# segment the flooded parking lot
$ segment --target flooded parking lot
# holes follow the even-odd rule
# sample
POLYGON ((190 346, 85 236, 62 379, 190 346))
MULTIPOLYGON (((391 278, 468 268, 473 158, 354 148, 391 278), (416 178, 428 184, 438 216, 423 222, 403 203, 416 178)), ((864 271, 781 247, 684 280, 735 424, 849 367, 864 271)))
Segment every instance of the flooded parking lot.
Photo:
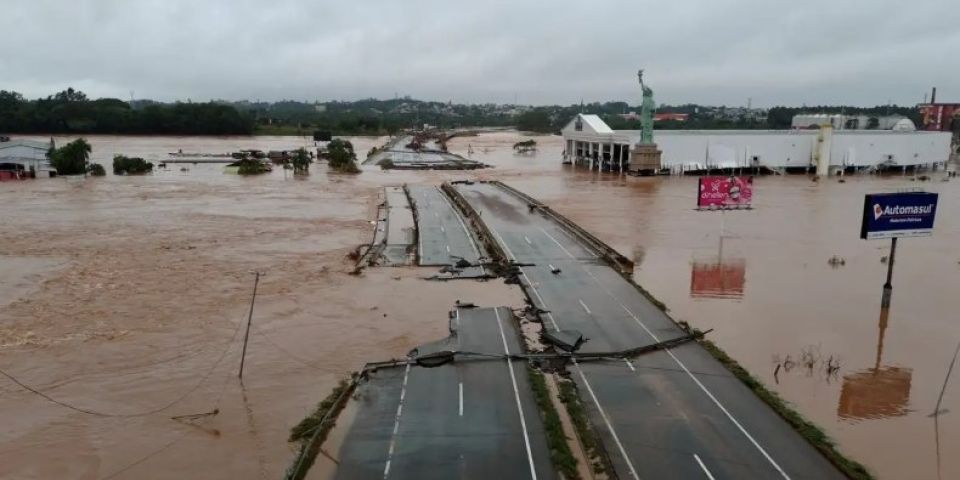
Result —
MULTIPOLYGON (((414 345, 446 335, 446 312, 458 298, 485 304, 519 304, 515 291, 467 282, 433 282, 426 296, 421 278, 435 269, 383 268, 352 277, 348 253, 372 236, 379 186, 406 182, 430 184, 463 176, 500 179, 551 205, 637 262, 636 280, 668 305, 674 318, 713 332, 712 339, 838 441, 843 450, 884 478, 938 478, 960 477, 960 461, 948 456, 960 440, 960 417, 950 412, 931 418, 960 332, 956 319, 960 273, 960 220, 950 212, 960 201, 958 182, 914 182, 908 177, 852 177, 812 182, 804 177, 763 177, 756 180, 753 211, 695 212, 696 178, 638 178, 578 171, 560 165, 561 139, 540 136, 536 155, 515 155, 510 147, 522 137, 510 132, 452 140, 451 150, 495 167, 477 172, 388 172, 369 168, 359 176, 333 175, 317 164, 304 180, 279 170, 258 178, 224 175, 220 165, 187 165, 140 177, 43 180, 3 183, 0 196, 7 207, 1 236, 0 369, 72 406, 120 417, 85 414, 53 404, 3 379, 0 408, 11 421, 0 435, 0 476, 7 478, 277 478, 292 455, 285 441, 290 428, 346 373, 368 361, 402 355, 414 345), (898 252, 891 309, 881 313, 880 300, 888 242, 858 240, 863 193, 918 187, 941 193, 941 210, 933 238, 902 240, 898 252), (263 272, 243 385, 235 380, 240 345, 233 340, 247 313, 254 269, 263 272)), ((93 137, 94 160, 108 166, 113 153, 143 156, 155 162, 178 150, 222 153, 243 148, 286 149, 313 144, 299 137, 93 137)), ((947 386, 941 410, 957 410, 959 391, 947 386)), ((365 152, 384 139, 357 138, 356 151, 365 152)))

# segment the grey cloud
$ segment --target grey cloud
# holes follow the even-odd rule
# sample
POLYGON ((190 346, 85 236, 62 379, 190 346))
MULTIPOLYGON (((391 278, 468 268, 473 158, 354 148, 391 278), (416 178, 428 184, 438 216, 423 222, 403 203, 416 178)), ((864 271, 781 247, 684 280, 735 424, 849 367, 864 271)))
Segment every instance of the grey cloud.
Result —
POLYGON ((29 97, 47 95, 71 85, 95 96, 152 98, 162 100, 208 99, 321 100, 407 95, 424 99, 469 102, 573 103, 578 101, 639 100, 634 71, 643 65, 661 103, 743 104, 751 96, 755 105, 841 103, 865 105, 919 102, 932 85, 940 86, 942 98, 960 100, 960 91, 950 91, 960 68, 949 56, 960 48, 960 12, 950 0, 913 1, 822 1, 792 2, 751 0, 544 2, 312 1, 308 0, 242 1, 3 1, 0 6, 0 88, 17 90, 29 97))

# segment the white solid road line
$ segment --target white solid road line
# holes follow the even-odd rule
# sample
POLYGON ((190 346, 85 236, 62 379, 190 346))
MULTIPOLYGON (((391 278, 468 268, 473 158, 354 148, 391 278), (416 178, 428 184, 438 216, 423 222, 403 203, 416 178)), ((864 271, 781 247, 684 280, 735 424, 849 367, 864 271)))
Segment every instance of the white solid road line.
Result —
MULTIPOLYGON (((786 473, 766 451, 715 397, 668 348, 666 352, 697 385, 749 440, 786 480, 791 479, 786 473)), ((611 292, 585 267, 578 262, 575 262, 610 296, 658 343, 658 337, 652 333, 640 319, 631 311, 611 292)), ((632 465, 617 437, 610 423, 604 418, 605 422, 625 459, 634 477, 638 478, 632 465)), ((516 261, 515 257, 498 232, 490 225, 490 229, 507 252, 516 261)), ((544 309, 549 309, 521 267, 523 275, 531 289, 535 293, 544 309)), ((575 259, 573 255, 568 251, 551 235, 542 228, 538 227, 541 231, 563 250, 569 257, 575 259)), ((547 313, 557 330, 556 322, 551 313, 547 313)), ((598 401, 594 396, 594 402, 600 411, 602 410, 598 401)), ((589 385, 581 371, 581 376, 590 391, 589 385)))
MULTIPOLYGON (((576 257, 569 252, 565 247, 544 229, 538 226, 537 228, 548 237, 567 255, 574 260, 576 257)), ((598 255, 591 251, 587 250, 589 254, 596 258, 598 255)))
POLYGON ((410 363, 408 363, 405 370, 400 395, 397 411, 395 417, 395 422, 391 439, 388 451, 388 457, 385 466, 383 476, 384 479, 388 478, 390 470, 393 452, 394 452, 396 441, 396 436, 398 432, 402 411, 403 404, 405 396, 405 391, 408 379, 410 368, 410 363))
MULTIPOLYGON (((670 349, 665 349, 665 351, 710 399, 747 438, 774 467, 781 475, 784 478, 790 480, 789 476, 770 455, 739 422, 680 360, 674 354, 670 349)), ((578 262, 576 262, 595 282, 604 291, 613 299, 653 338, 655 342, 660 342, 658 337, 615 295, 601 283, 597 277, 584 266, 578 262)), ((572 258, 574 257, 563 248, 555 238, 541 228, 544 234, 551 238, 562 249, 572 258)))
MULTIPOLYGON (((530 470, 531 478, 535 480, 537 477, 528 435, 523 409, 520 401, 518 388, 513 368, 512 362, 509 358, 506 360, 510 375, 520 418, 530 470)), ((500 332, 506 356, 511 354, 510 353, 503 328, 498 308, 494 308, 494 311, 500 332)))
MULTIPOLYGON (((634 478, 639 479, 634 467, 608 417, 603 413, 602 417, 631 473, 634 478)), ((499 243, 510 257, 516 262, 516 257, 510 249, 499 233, 492 225, 487 225, 499 243)), ((547 310, 547 306, 522 267, 518 269, 526 280, 527 284, 543 308, 547 310)), ((603 412, 602 407, 599 403, 583 373, 578 364, 574 362, 580 375, 591 394, 591 397, 599 411, 603 412)), ((560 330, 556 321, 551 312, 548 311, 546 314, 553 326, 554 330, 560 330)))
POLYGON ((459 416, 463 416, 464 409, 463 406, 463 384, 461 381, 459 384, 459 416))
POLYGON ((584 304, 583 300, 578 298, 578 300, 581 305, 585 311, 588 315, 592 315, 592 313, 585 303, 584 304))
POLYGON ((619 449, 621 454, 626 462, 632 476, 634 478, 639 480, 639 477, 622 444, 607 415, 600 404, 590 384, 576 360, 572 362, 577 366, 577 370, 593 401, 612 436, 619 449))
POLYGON ((696 461, 699 465, 708 479, 711 480, 715 480, 715 479, 709 470, 705 465, 698 455, 694 453, 693 456, 696 461))

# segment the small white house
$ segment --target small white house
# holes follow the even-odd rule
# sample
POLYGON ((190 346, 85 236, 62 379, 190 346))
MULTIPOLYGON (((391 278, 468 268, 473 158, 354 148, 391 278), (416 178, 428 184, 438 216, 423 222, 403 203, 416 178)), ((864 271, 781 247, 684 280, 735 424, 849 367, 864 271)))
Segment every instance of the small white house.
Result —
POLYGON ((21 139, 15 139, 7 142, 0 142, 0 169, 13 170, 35 171, 38 176, 50 176, 51 172, 56 173, 47 157, 47 153, 54 144, 52 138, 49 142, 21 139))

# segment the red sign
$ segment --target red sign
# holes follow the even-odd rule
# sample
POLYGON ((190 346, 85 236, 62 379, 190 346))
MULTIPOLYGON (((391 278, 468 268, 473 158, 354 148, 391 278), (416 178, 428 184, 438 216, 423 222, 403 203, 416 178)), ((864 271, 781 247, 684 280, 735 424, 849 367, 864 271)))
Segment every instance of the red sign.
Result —
POLYGON ((752 176, 706 176, 699 179, 698 208, 717 208, 721 209, 740 208, 749 208, 752 201, 752 176))

